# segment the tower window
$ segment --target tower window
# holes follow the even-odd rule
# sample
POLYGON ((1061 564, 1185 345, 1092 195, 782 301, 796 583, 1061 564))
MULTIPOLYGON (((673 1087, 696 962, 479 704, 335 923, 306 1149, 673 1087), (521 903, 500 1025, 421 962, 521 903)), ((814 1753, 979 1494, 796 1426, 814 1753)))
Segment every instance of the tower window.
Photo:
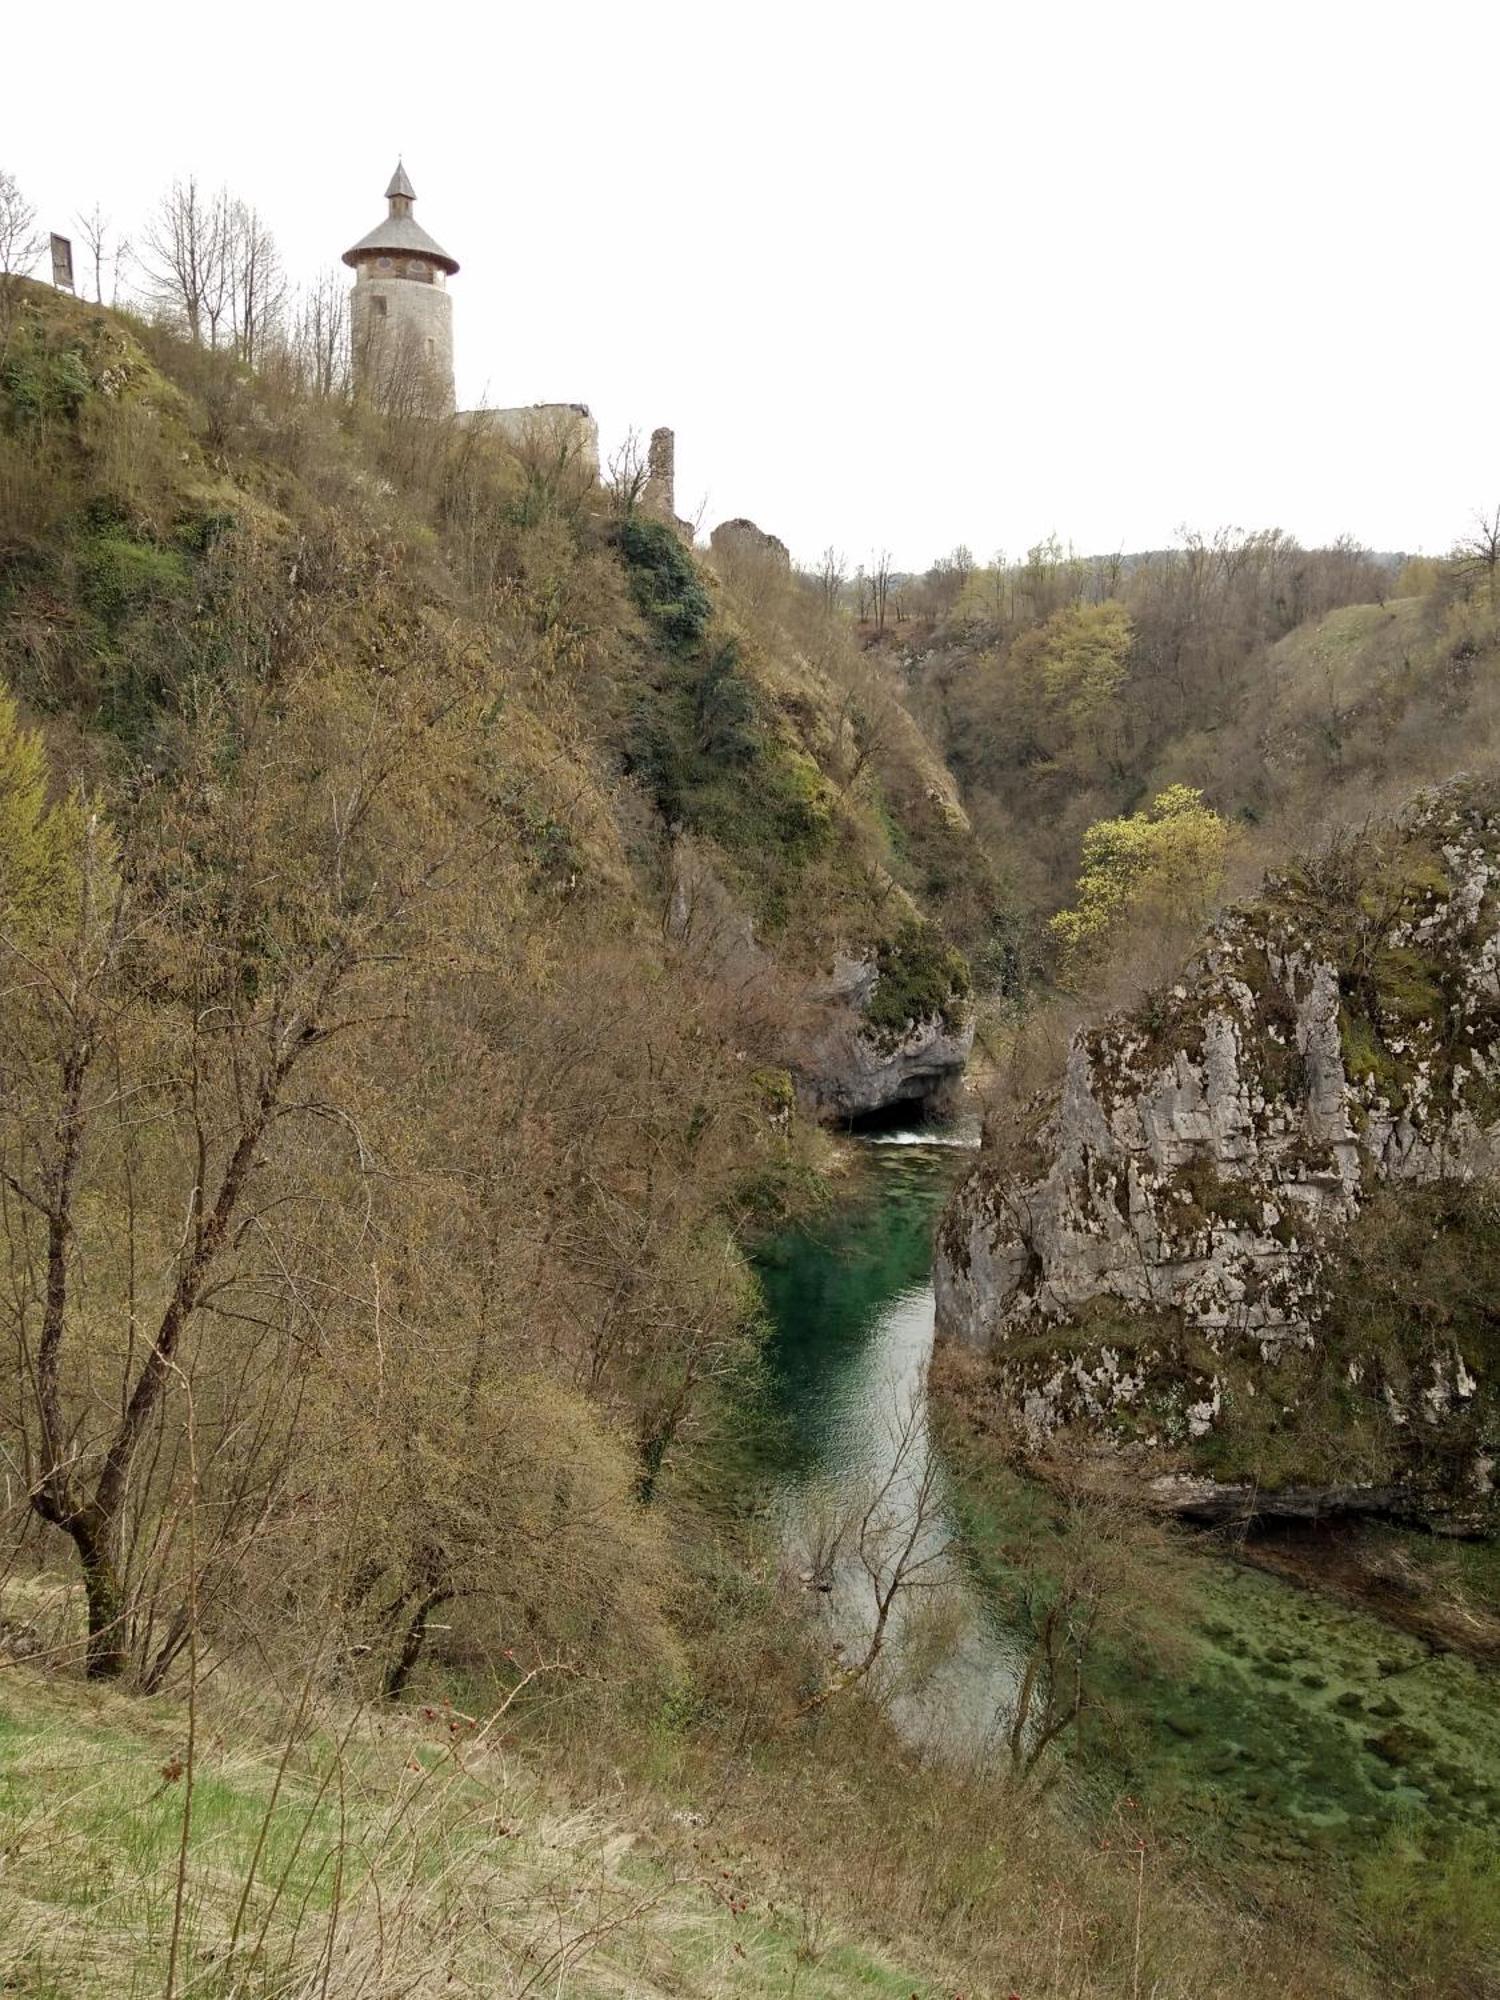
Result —
POLYGON ((371 302, 373 310, 376 316, 382 318, 387 317, 388 309, 387 298, 383 295, 374 295, 371 302))
POLYGON ((393 263, 391 258, 387 256, 380 256, 378 259, 378 268, 384 271, 390 271, 393 267, 393 263))

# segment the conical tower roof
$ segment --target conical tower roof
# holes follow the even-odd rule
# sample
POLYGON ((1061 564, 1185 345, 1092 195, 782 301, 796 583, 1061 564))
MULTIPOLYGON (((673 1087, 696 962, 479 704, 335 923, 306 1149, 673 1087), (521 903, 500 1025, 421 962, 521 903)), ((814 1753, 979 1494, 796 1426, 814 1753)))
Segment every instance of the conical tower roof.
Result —
POLYGON ((410 212, 410 205, 415 199, 415 190, 400 160, 385 193, 390 208, 386 218, 343 253, 342 262, 353 267, 371 256, 425 257, 451 275, 460 269, 458 262, 417 223, 410 212))

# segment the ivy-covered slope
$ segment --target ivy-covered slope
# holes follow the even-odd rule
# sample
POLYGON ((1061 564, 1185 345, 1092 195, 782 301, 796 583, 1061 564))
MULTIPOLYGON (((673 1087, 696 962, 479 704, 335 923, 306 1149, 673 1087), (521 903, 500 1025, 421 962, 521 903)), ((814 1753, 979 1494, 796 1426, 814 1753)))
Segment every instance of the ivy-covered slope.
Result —
POLYGON ((1007 1160, 988 1153, 944 1217, 938 1266, 940 1330, 984 1350, 1024 1450, 1075 1460, 1186 1512, 1313 1511, 1336 1507, 1405 1511, 1476 1525, 1494 1521, 1492 1468, 1500 1446, 1500 1308, 1493 1280, 1500 1230, 1500 787, 1461 781, 1418 800, 1396 824, 1338 845, 1305 870, 1269 881, 1261 900, 1227 915, 1176 987, 1074 1039, 1063 1085, 1007 1160))

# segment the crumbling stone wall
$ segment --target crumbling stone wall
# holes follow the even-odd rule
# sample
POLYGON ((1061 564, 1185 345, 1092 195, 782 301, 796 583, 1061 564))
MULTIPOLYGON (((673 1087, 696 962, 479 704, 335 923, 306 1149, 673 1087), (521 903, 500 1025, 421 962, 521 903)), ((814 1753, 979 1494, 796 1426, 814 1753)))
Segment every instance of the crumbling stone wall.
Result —
POLYGON ((660 518, 670 522, 676 521, 675 494, 675 434, 669 427, 658 427, 652 432, 649 444, 646 481, 642 493, 642 505, 660 518))
POLYGON ((776 567, 789 570, 791 565, 790 551, 779 538, 760 529, 755 522, 742 516, 718 524, 711 533, 710 544, 714 552, 730 560, 755 559, 767 561, 776 567))
POLYGON ((595 478, 599 472, 599 440, 597 423, 586 404, 559 403, 500 409, 487 408, 462 412, 462 422, 498 433, 519 447, 557 452, 566 451, 595 478))

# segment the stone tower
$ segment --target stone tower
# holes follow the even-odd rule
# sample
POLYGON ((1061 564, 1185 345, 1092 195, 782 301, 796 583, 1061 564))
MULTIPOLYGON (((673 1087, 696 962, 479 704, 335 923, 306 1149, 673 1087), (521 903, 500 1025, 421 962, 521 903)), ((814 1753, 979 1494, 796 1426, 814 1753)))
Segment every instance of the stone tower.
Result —
POLYGON ((659 427, 651 433, 647 463, 647 477, 642 494, 642 503, 648 509, 669 522, 675 522, 675 437, 671 428, 659 427))
POLYGON ((455 406, 451 301, 446 281, 460 266, 414 219, 415 191, 400 161, 386 191, 388 216, 342 255, 344 263, 354 269, 355 280, 350 296, 351 347, 356 384, 384 404, 437 414, 451 413, 455 406))

